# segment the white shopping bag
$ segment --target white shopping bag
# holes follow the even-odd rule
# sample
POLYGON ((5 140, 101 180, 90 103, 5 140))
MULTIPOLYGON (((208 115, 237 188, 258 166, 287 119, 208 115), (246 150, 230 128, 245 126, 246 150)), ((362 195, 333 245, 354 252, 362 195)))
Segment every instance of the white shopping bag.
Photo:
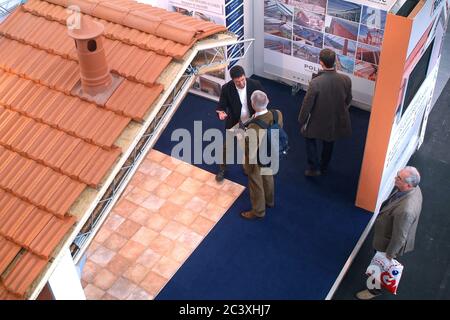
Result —
POLYGON ((403 269, 403 265, 396 260, 395 259, 389 260, 384 252, 377 252, 372 259, 371 262, 366 271, 366 273, 369 277, 368 281, 368 285, 373 287, 369 289, 379 289, 382 287, 394 294, 396 294, 397 290, 401 277, 403 269))

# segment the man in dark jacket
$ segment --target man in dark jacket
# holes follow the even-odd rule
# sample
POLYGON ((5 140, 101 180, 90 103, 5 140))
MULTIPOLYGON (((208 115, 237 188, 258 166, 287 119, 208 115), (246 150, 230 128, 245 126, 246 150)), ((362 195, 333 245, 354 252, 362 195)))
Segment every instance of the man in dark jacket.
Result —
MULTIPOLYGON (((236 65, 230 69, 230 74, 231 80, 222 87, 219 103, 216 111, 220 120, 225 121, 225 128, 226 130, 230 129, 240 122, 245 123, 255 113, 251 107, 250 97, 254 91, 259 90, 263 91, 263 88, 259 81, 246 78, 244 70, 241 66, 236 65)), ((216 181, 221 182, 224 178, 226 166, 226 144, 224 140, 223 147, 223 163, 219 165, 219 171, 216 176, 216 181)))
POLYGON ((301 132, 305 138, 308 168, 305 172, 305 176, 318 176, 326 172, 330 161, 335 140, 346 137, 351 136, 351 126, 350 117, 348 109, 352 99, 351 79, 347 76, 336 72, 335 65, 336 55, 331 49, 324 49, 320 51, 319 60, 323 70, 315 77, 311 81, 302 105, 298 120, 300 124, 301 132), (319 160, 317 148, 317 140, 322 141, 322 148, 321 159, 319 160))

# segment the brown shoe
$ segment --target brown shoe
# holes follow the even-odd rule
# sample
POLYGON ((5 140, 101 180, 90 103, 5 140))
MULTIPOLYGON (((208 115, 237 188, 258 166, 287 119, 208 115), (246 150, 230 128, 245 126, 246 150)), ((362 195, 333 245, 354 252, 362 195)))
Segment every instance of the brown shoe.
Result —
POLYGON ((307 169, 306 171, 305 169, 304 175, 308 177, 312 177, 319 176, 321 175, 321 171, 319 170, 313 170, 307 169))
POLYGON ((255 215, 253 211, 244 211, 246 212, 241 212, 241 216, 246 219, 252 220, 253 219, 260 219, 264 218, 264 215, 262 216, 255 215))

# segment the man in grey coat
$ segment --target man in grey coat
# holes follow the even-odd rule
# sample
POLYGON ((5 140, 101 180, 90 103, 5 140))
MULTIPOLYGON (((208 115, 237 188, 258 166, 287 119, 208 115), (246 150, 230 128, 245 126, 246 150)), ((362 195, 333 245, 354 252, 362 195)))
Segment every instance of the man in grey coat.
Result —
POLYGON ((336 72, 335 65, 336 56, 335 52, 329 49, 322 49, 319 55, 319 60, 322 70, 311 81, 302 105, 298 119, 302 134, 305 138, 308 168, 305 172, 305 176, 318 176, 326 172, 331 158, 335 140, 346 137, 351 136, 351 126, 350 117, 348 109, 352 99, 352 85, 351 80, 348 76, 336 72), (317 148, 317 140, 322 141, 322 148, 321 159, 319 160, 317 148))
MULTIPOLYGON (((422 194, 419 186, 420 180, 420 174, 416 168, 408 166, 398 172, 395 178, 395 186, 394 190, 388 198, 383 203, 374 224, 374 233, 373 246, 376 251, 385 252, 387 259, 392 259, 414 250, 415 235, 422 206, 422 194)), ((357 299, 369 300, 383 293, 380 289, 366 289, 357 293, 357 299)))

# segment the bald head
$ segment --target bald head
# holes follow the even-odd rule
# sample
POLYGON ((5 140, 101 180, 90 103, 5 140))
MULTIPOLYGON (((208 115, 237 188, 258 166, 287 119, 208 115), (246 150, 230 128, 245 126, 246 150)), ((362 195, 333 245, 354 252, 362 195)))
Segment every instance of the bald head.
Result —
POLYGON ((256 113, 257 112, 267 110, 267 105, 268 107, 269 100, 267 96, 263 91, 257 90, 252 93, 251 98, 252 106, 256 113))

